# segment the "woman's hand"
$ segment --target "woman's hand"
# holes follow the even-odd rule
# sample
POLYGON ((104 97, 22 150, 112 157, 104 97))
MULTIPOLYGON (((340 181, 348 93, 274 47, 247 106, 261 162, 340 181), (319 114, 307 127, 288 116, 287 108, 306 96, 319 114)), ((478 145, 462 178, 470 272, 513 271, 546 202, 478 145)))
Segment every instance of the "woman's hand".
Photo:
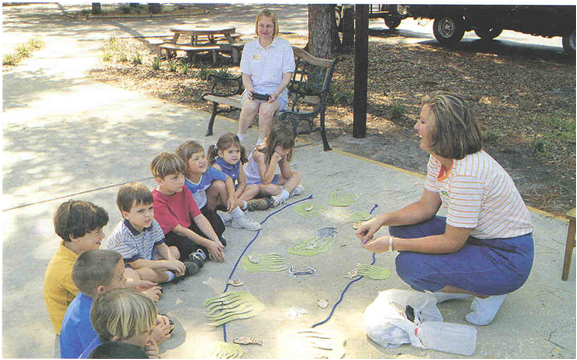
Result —
POLYGON ((227 212, 229 212, 236 207, 238 202, 231 196, 229 196, 227 202, 227 212))
POLYGON ((272 103, 277 100, 279 96, 276 92, 277 91, 273 92, 273 93, 269 95, 269 101, 268 99, 267 103, 272 103))
POLYGON ((359 227, 355 234, 361 241, 364 245, 368 242, 373 239, 373 236, 382 226, 379 218, 378 217, 362 223, 359 227))
POLYGON ((361 246, 365 249, 375 253, 380 253, 385 252, 389 250, 389 236, 383 236, 373 240, 365 243, 361 242, 361 246))

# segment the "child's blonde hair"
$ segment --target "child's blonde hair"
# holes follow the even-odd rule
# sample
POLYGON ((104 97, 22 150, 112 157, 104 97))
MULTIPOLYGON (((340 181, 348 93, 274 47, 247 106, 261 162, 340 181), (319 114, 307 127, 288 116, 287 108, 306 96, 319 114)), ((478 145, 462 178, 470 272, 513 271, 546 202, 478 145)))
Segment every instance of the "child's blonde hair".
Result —
POLYGON ((208 161, 211 166, 215 161, 218 156, 218 151, 225 151, 234 145, 240 150, 240 161, 245 164, 247 161, 245 148, 241 144, 238 136, 232 133, 226 133, 220 137, 216 144, 217 145, 211 145, 208 150, 208 161))
POLYGON ((185 142, 176 148, 175 152, 178 157, 183 161, 185 165, 185 169, 188 169, 188 162, 194 153, 204 152, 204 148, 198 142, 191 140, 185 142))
POLYGON ((295 139, 293 134, 291 130, 285 126, 281 125, 275 125, 271 130, 268 136, 264 140, 263 144, 256 146, 256 150, 265 153, 265 163, 269 164, 272 156, 274 152, 275 147, 279 145, 286 149, 290 150, 287 156, 287 160, 289 163, 292 159, 293 152, 292 150, 295 144, 295 139))
POLYGON ((154 177, 162 179, 169 175, 178 175, 184 173, 186 168, 184 163, 179 157, 174 154, 167 152, 163 152, 157 155, 156 155, 151 164, 151 171, 154 177))
POLYGON ((148 205, 153 203, 153 197, 151 192, 146 185, 137 182, 133 182, 122 185, 118 192, 116 202, 118 207, 120 211, 129 212, 131 211, 133 205, 148 205))
POLYGON ((154 328, 158 314, 156 306, 153 301, 135 289, 121 288, 116 288, 99 295, 95 300, 90 312, 90 316, 92 324, 102 343, 114 339, 117 340, 126 340, 141 334, 154 328))

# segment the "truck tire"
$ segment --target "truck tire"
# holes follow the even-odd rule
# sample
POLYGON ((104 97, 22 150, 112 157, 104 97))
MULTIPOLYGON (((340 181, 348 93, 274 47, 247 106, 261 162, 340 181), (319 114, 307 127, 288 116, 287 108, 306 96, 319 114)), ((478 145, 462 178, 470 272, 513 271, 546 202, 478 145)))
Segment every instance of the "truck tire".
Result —
POLYGON ((393 18, 386 18, 384 19, 385 23, 390 30, 394 30, 400 25, 401 21, 401 19, 393 18))
POLYGON ((480 29, 474 30, 477 36, 483 40, 492 40, 496 38, 502 33, 503 29, 504 28, 496 27, 492 27, 494 28, 480 29))
POLYGON ((460 41, 464 35, 465 30, 462 18, 458 16, 452 15, 445 15, 434 19, 433 32, 435 37, 437 41, 443 44, 454 44, 460 41))
POLYGON ((562 42, 565 53, 569 55, 575 56, 576 51, 575 48, 575 30, 574 30, 568 35, 564 36, 562 42))

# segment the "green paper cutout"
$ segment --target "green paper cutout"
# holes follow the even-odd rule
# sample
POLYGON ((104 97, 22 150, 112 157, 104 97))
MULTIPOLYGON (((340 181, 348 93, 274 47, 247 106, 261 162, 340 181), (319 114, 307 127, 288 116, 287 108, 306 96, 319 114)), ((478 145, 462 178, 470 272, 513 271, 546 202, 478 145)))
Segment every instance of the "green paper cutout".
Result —
POLYGON ((213 349, 211 353, 211 359, 236 359, 241 357, 244 353, 240 345, 223 342, 213 342, 213 349))
POLYGON ((284 259, 280 254, 253 254, 259 259, 259 263, 254 263, 249 260, 247 256, 243 256, 241 260, 242 266, 246 271, 257 272, 277 272, 287 270, 288 268, 284 259))
POLYGON ((372 215, 367 213, 361 212, 355 212, 351 214, 350 214, 345 217, 345 222, 349 222, 364 221, 370 220, 372 217, 372 215))
POLYGON ((291 246, 288 250, 288 252, 294 255, 311 256, 325 252, 335 243, 336 239, 333 235, 332 237, 327 237, 321 238, 315 237, 299 241, 291 246))
POLYGON ((219 326, 234 320, 244 319, 256 316, 262 312, 265 306, 253 295, 246 291, 239 291, 241 292, 227 293, 211 298, 205 301, 203 305, 207 311, 207 317, 210 322, 206 325, 213 326, 219 326))
POLYGON ((322 206, 316 204, 310 203, 303 203, 298 205, 294 207, 294 212, 298 214, 302 217, 307 219, 310 218, 317 216, 326 211, 322 206), (312 207, 309 211, 305 210, 310 207, 313 206, 312 207))
POLYGON ((329 205, 339 207, 345 207, 349 206, 353 203, 356 202, 360 195, 361 194, 350 193, 346 193, 338 189, 337 188, 330 196, 329 205))
POLYGON ((376 280, 383 280, 389 278, 391 275, 391 271, 386 268, 382 268, 371 265, 357 264, 356 267, 358 270, 358 275, 370 278, 376 280))

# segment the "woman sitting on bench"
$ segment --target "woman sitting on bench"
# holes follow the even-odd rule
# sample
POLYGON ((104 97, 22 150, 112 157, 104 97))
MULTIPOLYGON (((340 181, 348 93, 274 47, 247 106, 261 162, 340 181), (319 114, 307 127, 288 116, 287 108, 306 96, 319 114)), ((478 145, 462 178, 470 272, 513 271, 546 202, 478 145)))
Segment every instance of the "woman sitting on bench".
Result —
POLYGON ((237 135, 242 143, 244 135, 257 114, 259 115, 259 138, 256 145, 261 144, 270 131, 275 113, 285 108, 288 102, 288 92, 286 88, 290 81, 295 68, 295 63, 292 48, 288 41, 277 37, 279 31, 276 13, 265 8, 256 16, 255 28, 258 38, 246 44, 243 51, 241 62, 242 79, 245 90, 242 99, 242 107, 239 122, 239 130, 237 135))

